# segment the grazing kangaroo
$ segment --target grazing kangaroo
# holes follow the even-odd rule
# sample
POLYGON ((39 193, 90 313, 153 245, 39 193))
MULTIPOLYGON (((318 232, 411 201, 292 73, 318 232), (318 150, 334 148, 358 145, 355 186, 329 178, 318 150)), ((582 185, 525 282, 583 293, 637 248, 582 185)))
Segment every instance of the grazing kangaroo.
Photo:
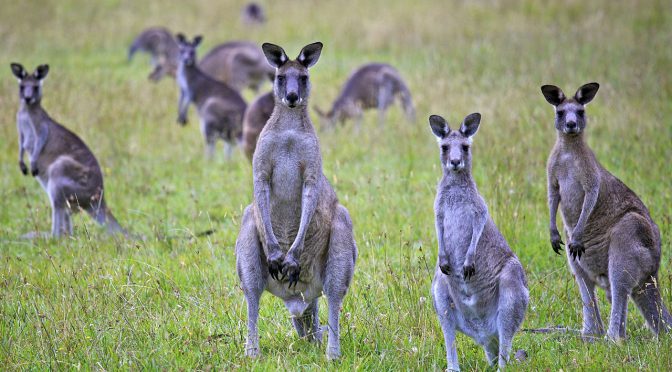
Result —
POLYGON ((227 159, 231 158, 232 147, 242 139, 242 120, 247 105, 240 95, 225 83, 215 80, 203 72, 196 63, 196 49, 202 40, 202 36, 196 36, 192 42, 187 41, 183 34, 178 34, 177 38, 180 49, 180 62, 178 68, 177 82, 180 89, 180 95, 178 105, 178 124, 187 125, 187 112, 190 102, 195 105, 199 115, 201 124, 201 130, 206 143, 206 158, 211 159, 214 155, 216 139, 224 139, 227 159))
POLYGON ((249 160, 252 161, 258 138, 262 130, 271 116, 273 112, 275 104, 273 90, 256 98, 247 108, 243 121, 243 127, 242 142, 244 151, 249 160))
POLYGON ((573 97, 567 98, 559 87, 548 85, 541 86, 541 90, 546 100, 555 107, 555 126, 558 136, 548 160, 548 201, 550 212, 550 239, 553 250, 559 254, 563 243, 555 221, 559 205, 568 242, 566 251, 569 265, 576 279, 583 304, 583 325, 582 334, 586 336, 604 336, 604 329, 599 312, 595 290, 596 284, 605 290, 612 306, 607 338, 617 341, 626 337, 626 321, 628 296, 632 297, 654 335, 672 326, 672 317, 663 303, 658 286, 658 274, 661 252, 661 241, 658 227, 651 218, 648 210, 636 194, 603 167, 585 142, 583 136, 586 125, 585 107, 595 96, 599 88, 598 83, 589 83, 580 87, 573 97))
POLYGON ((412 123, 415 119, 415 111, 412 101, 410 92, 397 70, 388 64, 373 63, 362 66, 353 72, 344 85, 338 97, 334 102, 331 109, 325 113, 317 107, 313 107, 319 116, 325 120, 328 126, 332 126, 338 121, 342 123, 347 119, 355 118, 358 128, 361 122, 364 109, 377 108, 379 116, 379 125, 384 124, 387 109, 393 102, 395 98, 399 98, 408 121, 412 123))
POLYGON ((169 30, 163 27, 152 27, 144 30, 138 35, 131 45, 128 52, 128 60, 130 61, 136 52, 141 51, 150 54, 152 63, 154 69, 147 78, 153 81, 158 81, 166 75, 175 77, 179 55, 179 47, 172 34, 169 30))
POLYGON ((235 90, 240 91, 248 87, 257 93, 264 81, 272 81, 274 75, 274 71, 267 63, 262 51, 257 44, 244 41, 233 41, 216 46, 203 57, 199 64, 200 68, 215 79, 226 83, 235 90))
POLYGON ((432 285, 434 304, 444 336, 449 370, 459 370, 455 336, 456 329, 472 338, 484 348, 487 360, 492 365, 497 363, 503 368, 508 361, 514 335, 522 323, 529 300, 527 284, 523 268, 493 221, 471 175, 471 143, 480 123, 480 114, 474 113, 465 118, 459 130, 451 130, 447 122, 438 115, 430 116, 429 121, 432 131, 437 137, 441 150, 440 155, 443 171, 443 177, 438 185, 435 203, 435 217, 439 256, 432 285))
POLYGON ((19 82, 20 107, 17 113, 17 124, 19 135, 19 165, 23 174, 27 175, 29 171, 24 161, 24 153, 28 152, 30 160, 30 174, 38 180, 49 196, 52 208, 52 236, 57 237, 72 233, 71 213, 78 211, 78 207, 86 211, 100 224, 106 226, 108 233, 126 233, 117 222, 105 203, 102 172, 94 155, 79 137, 52 119, 41 105, 42 91, 42 84, 49 71, 49 65, 41 65, 30 75, 21 64, 11 63, 11 69, 19 82))
POLYGON ((241 12, 241 18, 243 23, 247 25, 253 25, 262 24, 266 22, 266 17, 263 9, 260 4, 255 2, 251 2, 246 4, 243 8, 241 12))
POLYGON ((340 307, 352 279, 357 253, 350 216, 346 208, 340 205, 334 191, 323 173, 319 143, 308 113, 307 106, 310 89, 308 68, 317 63, 323 45, 318 42, 304 47, 296 60, 289 60, 283 49, 277 45, 265 43, 263 49, 270 64, 276 68, 274 87, 275 108, 271 117, 261 133, 253 160, 254 202, 245 209, 236 246, 237 270, 247 303, 248 317, 248 334, 245 351, 247 356, 255 357, 260 354, 257 324, 260 297, 265 290, 283 299, 299 336, 318 343, 323 339, 318 316, 318 299, 324 292, 328 305, 328 341, 326 354, 330 360, 340 357, 339 318, 340 307))

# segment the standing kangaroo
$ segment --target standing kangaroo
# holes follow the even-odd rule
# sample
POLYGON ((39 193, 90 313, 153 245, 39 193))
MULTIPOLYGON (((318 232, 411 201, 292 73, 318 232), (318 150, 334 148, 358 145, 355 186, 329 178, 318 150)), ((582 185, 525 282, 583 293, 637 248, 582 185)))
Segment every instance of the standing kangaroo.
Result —
POLYGON ((242 138, 243 150, 250 161, 252 161, 258 138, 260 134, 274 110, 275 104, 273 90, 256 98, 247 108, 243 121, 243 131, 242 138))
POLYGON ((494 223, 471 175, 471 144, 480 122, 480 114, 474 113, 465 118, 459 130, 452 130, 441 116, 433 115, 429 118, 430 127, 438 139, 441 150, 440 155, 443 171, 443 177, 438 185, 435 203, 435 217, 438 246, 438 260, 432 285, 434 304, 444 336, 449 370, 459 370, 455 336, 456 329, 472 338, 484 348, 487 360, 492 365, 497 363, 503 368, 508 361, 514 335, 522 323, 529 300, 529 294, 523 268, 494 223))
POLYGON ((180 49, 180 62, 178 68, 177 82, 180 89, 180 95, 178 105, 178 124, 187 125, 187 112, 190 102, 195 105, 199 115, 201 124, 201 130, 206 143, 206 158, 211 159, 214 154, 216 141, 219 137, 225 141, 227 159, 231 158, 232 147, 240 141, 242 136, 242 119, 247 106, 240 94, 224 83, 213 79, 202 71, 196 63, 196 49, 202 40, 202 36, 196 36, 192 42, 187 41, 183 34, 178 34, 177 38, 180 49))
POLYGON ((100 224, 106 226, 108 233, 126 233, 120 226, 106 205, 103 190, 103 176, 99 165, 93 154, 79 137, 52 119, 41 105, 42 91, 42 84, 49 71, 49 65, 40 65, 32 74, 28 74, 21 64, 11 63, 11 69, 19 82, 20 107, 17 114, 17 124, 19 135, 19 165, 23 174, 27 175, 29 171, 24 161, 24 153, 28 152, 30 160, 30 174, 36 177, 49 196, 52 208, 52 236, 57 237, 72 233, 71 213, 79 211, 77 207, 85 210, 100 224))
POLYGON ((175 76, 177 65, 179 58, 179 47, 171 32, 167 29, 163 27, 152 27, 144 30, 135 38, 130 47, 128 53, 128 60, 130 61, 136 52, 141 51, 150 54, 152 63, 154 69, 147 78, 153 81, 158 81, 166 75, 175 76))
POLYGON ((599 88, 598 83, 588 83, 579 88, 574 97, 567 98, 559 87, 548 85, 541 86, 541 90, 546 100, 555 107, 555 127, 558 133, 557 140, 549 156, 547 169, 548 183, 548 201, 550 212, 550 237, 553 250, 559 254, 563 243, 555 221, 559 205, 568 242, 567 251, 568 264, 576 279, 583 304, 583 325, 582 334, 588 336, 604 336, 604 329, 599 312, 595 290, 596 284, 604 289, 612 306, 607 338, 616 341, 624 339, 626 335, 626 320, 628 296, 632 298, 642 313, 650 329, 655 334, 672 326, 672 317, 663 303, 658 287, 658 274, 661 252, 660 230, 651 218, 648 210, 636 194, 603 167, 583 139, 583 133, 586 127, 585 107, 595 96, 599 88))
POLYGON ((269 63, 277 69, 274 87, 275 108, 271 117, 261 133, 253 160, 254 202, 245 209, 236 246, 237 270, 247 303, 248 317, 248 335, 245 350, 247 356, 255 357, 260 354, 257 324, 260 298, 264 289, 281 298, 292 316, 292 321, 299 336, 318 343, 323 339, 318 316, 318 299, 324 292, 328 305, 328 341, 326 354, 330 360, 340 357, 339 318, 340 307, 352 279, 357 253, 350 216, 346 208, 340 205, 334 191, 323 173, 319 143, 308 113, 307 106, 310 89, 308 68, 317 63, 323 45, 318 42, 304 46, 296 60, 289 60, 283 49, 277 45, 266 43, 262 46, 269 63))
POLYGON ((399 98, 408 121, 412 123, 415 119, 415 111, 412 101, 410 92, 397 70, 388 64, 372 63, 362 66, 353 72, 344 85, 338 97, 334 102, 331 109, 326 113, 315 107, 315 111, 325 120, 328 126, 332 126, 338 121, 342 123, 347 119, 355 118, 357 127, 361 124, 363 109, 377 108, 379 116, 379 125, 384 125, 387 108, 393 103, 395 98, 399 98))

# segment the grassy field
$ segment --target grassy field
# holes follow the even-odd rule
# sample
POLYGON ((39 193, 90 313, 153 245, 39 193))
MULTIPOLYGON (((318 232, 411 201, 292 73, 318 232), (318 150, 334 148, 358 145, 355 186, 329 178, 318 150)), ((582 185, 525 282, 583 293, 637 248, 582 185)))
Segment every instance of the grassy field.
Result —
MULTIPOLYGON (((0 65, 4 67, 0 88, 0 369, 232 369, 441 370, 446 366, 443 338, 431 304, 430 285, 437 254, 432 208, 436 184, 441 174, 436 143, 426 121, 430 113, 442 114, 455 126, 470 112, 482 112, 482 125, 474 144, 474 176, 494 219, 527 271, 531 300, 523 328, 563 325, 579 330, 581 323, 579 295, 564 258, 554 255, 548 241, 544 162, 555 139, 552 109, 541 96, 539 85, 553 82, 570 94, 584 82, 598 81, 602 88, 589 108, 588 141, 602 163, 639 194, 660 227, 664 242, 660 281, 665 302, 672 306, 672 189, 670 180, 672 151, 672 47, 672 8, 666 0, 636 1, 415 1, 264 1, 270 22, 249 31, 238 20, 241 1, 23 0, 4 3, 0 12, 0 65), (240 151, 227 163, 221 151, 216 162, 206 163, 193 108, 187 128, 177 126, 177 87, 171 78, 154 85, 145 78, 151 70, 145 57, 126 64, 126 48, 141 29, 154 25, 205 36, 201 54, 216 44, 233 39, 278 42, 293 58, 302 46, 317 39, 326 43, 320 60, 312 71, 313 103, 326 108, 351 70, 363 62, 382 61, 395 65, 409 83, 417 106, 418 122, 407 124, 398 108, 392 109, 385 127, 377 127, 375 112, 367 115, 359 133, 350 125, 320 135, 325 173, 352 216, 360 255, 353 284, 341 310, 342 360, 327 363, 323 348, 297 338, 281 300, 267 294, 262 297, 260 323, 262 358, 254 361, 244 358, 246 306, 235 272, 234 245, 243 208, 252 201, 251 167, 240 151), (60 241, 19 239, 25 232, 50 229, 49 199, 35 180, 21 175, 17 162, 17 85, 8 65, 16 60, 32 70, 40 62, 52 67, 45 83, 43 105, 54 118, 81 136, 104 167, 107 200, 120 222, 147 241, 117 240, 109 237, 85 215, 75 216, 75 236, 60 241), (197 239, 194 234, 215 228, 215 234, 197 239)), ((672 368, 672 336, 654 339, 631 302, 628 318, 628 341, 620 346, 601 341, 588 345, 572 334, 517 334, 513 349, 527 349, 529 360, 513 365, 520 370, 667 370, 672 368)), ((463 370, 487 369, 483 352, 472 340, 458 334, 458 353, 463 370)), ((601 309, 605 323, 610 310, 600 290, 601 309)), ((326 323, 326 303, 322 300, 321 320, 326 323)))

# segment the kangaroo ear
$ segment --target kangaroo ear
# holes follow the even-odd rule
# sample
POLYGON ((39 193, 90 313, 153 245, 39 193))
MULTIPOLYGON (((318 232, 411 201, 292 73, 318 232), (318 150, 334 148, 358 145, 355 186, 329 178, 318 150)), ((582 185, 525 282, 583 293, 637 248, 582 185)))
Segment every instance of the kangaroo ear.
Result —
POLYGON ((559 87, 552 85, 543 85, 541 88, 542 93, 546 99, 551 105, 556 106, 560 105, 566 98, 563 92, 559 87))
POLYGON ((262 43, 262 49, 269 63, 273 67, 278 68, 285 64, 289 60, 284 50, 280 46, 270 43, 262 43))
POLYGON ((429 122, 432 132, 440 139, 445 137, 450 131, 448 123, 444 118, 438 115, 431 115, 429 118, 429 122))
POLYGON ((302 64, 303 66, 307 68, 311 67, 316 64, 320 56, 323 45, 321 42, 315 42, 304 47, 297 58, 298 62, 302 64))
POLYGON ((11 63, 11 68, 12 72, 16 78, 17 77, 20 80, 24 79, 27 75, 27 73, 22 65, 18 63, 11 63))
POLYGON ((186 43, 186 38, 184 34, 182 33, 177 33, 176 35, 176 39, 180 45, 186 43))
POLYGON ((47 64, 43 64, 38 66, 34 73, 34 77, 39 80, 43 80, 47 75, 49 71, 49 65, 47 64))
POLYGON ((197 47, 202 42, 203 38, 203 36, 202 35, 199 35, 195 36, 193 41, 192 44, 193 47, 197 47))
POLYGON ((466 137, 471 137, 477 133, 480 124, 481 118, 480 113, 473 113, 465 117, 459 131, 466 137))
POLYGON ((594 82, 583 85, 579 88, 575 94, 576 101, 583 105, 585 105, 592 101, 596 94, 599 89, 599 83, 594 82))

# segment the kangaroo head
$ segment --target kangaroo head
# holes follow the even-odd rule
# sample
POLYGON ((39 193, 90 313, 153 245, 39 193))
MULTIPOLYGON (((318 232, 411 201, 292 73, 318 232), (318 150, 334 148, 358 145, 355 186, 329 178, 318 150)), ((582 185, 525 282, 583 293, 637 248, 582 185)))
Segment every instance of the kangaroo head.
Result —
POLYGON ((196 50, 198 46, 202 41, 203 37, 199 35, 195 36, 192 42, 188 41, 184 34, 179 33, 175 36, 179 47, 179 61, 186 66, 192 66, 196 64, 196 50))
POLYGON ((481 118, 480 113, 472 113, 465 118, 460 126, 459 130, 451 130, 447 121, 442 117, 438 115, 431 115, 429 118, 429 123, 432 131, 437 138, 441 149, 440 156, 442 165, 447 172, 459 172, 471 169, 471 150, 472 138, 478 130, 481 118))
POLYGON ((308 69, 317 63, 320 56, 323 45, 320 41, 305 46, 295 60, 289 60, 284 50, 279 46, 269 43, 263 43, 262 49, 270 65, 276 69, 274 82, 273 85, 275 101, 284 105, 290 108, 305 108, 310 92, 310 86, 308 69))
POLYGON ((37 104, 41 101, 42 95, 42 83, 49 71, 49 66, 45 64, 38 66, 32 74, 29 74, 20 63, 11 63, 11 69, 13 73, 18 80, 19 84, 19 96, 22 101, 29 105, 37 104))
POLYGON ((594 82, 583 85, 579 88, 573 97, 567 98, 563 92, 559 87, 552 85, 543 85, 541 88, 542 93, 547 101, 555 107, 555 126, 558 131, 567 135, 576 135, 580 133, 585 129, 586 125, 585 107, 595 96, 599 88, 599 84, 594 82))

